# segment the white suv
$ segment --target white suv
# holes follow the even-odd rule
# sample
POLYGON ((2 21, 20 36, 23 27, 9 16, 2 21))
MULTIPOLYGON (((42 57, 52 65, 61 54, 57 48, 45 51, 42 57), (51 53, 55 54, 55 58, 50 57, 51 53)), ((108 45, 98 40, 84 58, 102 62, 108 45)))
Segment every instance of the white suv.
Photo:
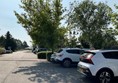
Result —
POLYGON ((65 67, 70 67, 72 63, 78 63, 79 61, 80 54, 83 50, 79 48, 62 48, 61 51, 60 49, 58 53, 56 53, 56 59, 55 57, 56 62, 60 63, 65 67))
POLYGON ((113 77, 114 77, 118 76, 118 50, 94 50, 86 52, 80 56, 80 62, 78 64, 78 68, 77 70, 81 73, 88 76, 93 76, 97 77, 98 81, 101 83, 110 83, 113 77))

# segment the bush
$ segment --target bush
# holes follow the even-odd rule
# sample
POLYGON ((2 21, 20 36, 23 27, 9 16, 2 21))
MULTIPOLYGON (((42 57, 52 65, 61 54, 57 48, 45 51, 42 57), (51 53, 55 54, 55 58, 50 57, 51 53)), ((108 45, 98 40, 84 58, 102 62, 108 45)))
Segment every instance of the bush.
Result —
POLYGON ((37 55, 38 59, 48 59, 46 60, 50 61, 50 59, 52 52, 50 51, 40 51, 42 52, 38 52, 37 55))
POLYGON ((38 52, 37 55, 38 59, 46 59, 46 53, 42 52, 38 52))
POLYGON ((0 47, 0 54, 1 54, 5 53, 5 49, 0 47))

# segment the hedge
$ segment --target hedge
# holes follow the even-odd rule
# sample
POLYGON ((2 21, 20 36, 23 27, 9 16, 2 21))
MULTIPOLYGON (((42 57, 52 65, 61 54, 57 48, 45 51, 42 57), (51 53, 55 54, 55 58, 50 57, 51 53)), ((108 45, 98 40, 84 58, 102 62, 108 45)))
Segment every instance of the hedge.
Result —
POLYGON ((50 56, 51 58, 52 51, 40 51, 42 52, 38 52, 37 55, 38 59, 48 59, 46 60, 50 61, 50 56))

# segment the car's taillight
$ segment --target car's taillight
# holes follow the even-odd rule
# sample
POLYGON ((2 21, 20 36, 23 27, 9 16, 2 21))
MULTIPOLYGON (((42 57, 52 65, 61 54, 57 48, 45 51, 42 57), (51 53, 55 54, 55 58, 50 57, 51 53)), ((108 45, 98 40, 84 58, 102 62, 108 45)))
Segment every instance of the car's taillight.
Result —
POLYGON ((91 54, 88 55, 87 54, 85 59, 87 63, 93 64, 92 59, 93 55, 91 54))
POLYGON ((92 59, 92 57, 95 55, 91 54, 87 54, 85 55, 80 57, 80 61, 88 63, 93 64, 92 59))

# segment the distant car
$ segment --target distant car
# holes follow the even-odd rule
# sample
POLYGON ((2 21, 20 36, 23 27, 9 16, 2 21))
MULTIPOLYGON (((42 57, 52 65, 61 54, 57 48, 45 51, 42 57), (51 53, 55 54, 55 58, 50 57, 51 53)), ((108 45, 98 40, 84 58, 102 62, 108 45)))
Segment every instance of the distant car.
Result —
POLYGON ((45 48, 33 48, 32 52, 36 54, 37 53, 43 51, 47 51, 49 49, 45 48))
POLYGON ((81 54, 81 53, 83 50, 79 48, 63 48, 59 50, 58 53, 56 53, 55 61, 61 64, 65 67, 69 67, 74 63, 78 64, 77 63, 79 62, 79 58, 81 54))
POLYGON ((10 50, 5 50, 5 53, 12 53, 14 51, 10 50))
POLYGON ((89 76, 93 76, 97 77, 98 81, 101 83, 110 83, 112 81, 113 77, 114 77, 118 76, 118 50, 90 50, 92 51, 88 51, 81 55, 80 58, 80 62, 78 64, 78 68, 77 70, 84 75, 89 76))

